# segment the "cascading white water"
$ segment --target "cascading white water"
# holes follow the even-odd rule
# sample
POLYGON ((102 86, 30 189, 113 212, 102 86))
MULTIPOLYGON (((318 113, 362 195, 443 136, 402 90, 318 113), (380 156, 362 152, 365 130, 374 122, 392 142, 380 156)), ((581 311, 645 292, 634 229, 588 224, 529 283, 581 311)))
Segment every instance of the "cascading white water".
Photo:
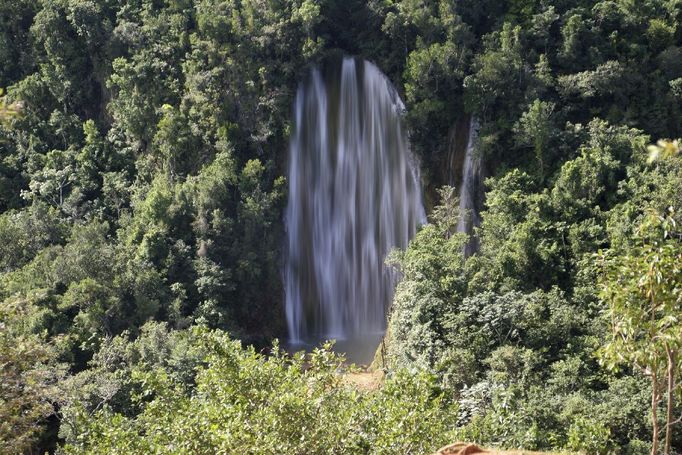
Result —
POLYGON ((290 143, 289 196, 286 213, 287 253, 285 272, 286 312, 290 341, 296 343, 330 338, 346 339, 384 332, 386 312, 393 295, 396 278, 383 262, 392 247, 405 248, 425 218, 418 173, 401 120, 404 105, 387 77, 372 63, 353 58, 344 58, 337 71, 323 73, 317 67, 299 87, 294 107, 294 129, 290 143))
MULTIPOLYGON (((475 117, 471 117, 469 123, 468 137, 466 146, 459 192, 459 203, 460 217, 457 227, 457 232, 471 234, 474 227, 480 226, 480 216, 477 206, 477 200, 479 193, 481 174, 481 159, 480 155, 476 150, 476 145, 478 138, 479 123, 475 117)), ((477 239, 473 238, 464 246, 464 253, 467 257, 477 250, 478 246, 477 239)))
POLYGON ((479 215, 476 210, 475 201, 480 170, 480 158, 478 154, 475 150, 475 146, 478 136, 478 131, 479 125, 476 118, 471 117, 469 124, 468 139, 465 154, 459 192, 459 205, 460 213, 464 215, 460 217, 457 228, 457 232, 471 232, 471 227, 479 225, 479 215))

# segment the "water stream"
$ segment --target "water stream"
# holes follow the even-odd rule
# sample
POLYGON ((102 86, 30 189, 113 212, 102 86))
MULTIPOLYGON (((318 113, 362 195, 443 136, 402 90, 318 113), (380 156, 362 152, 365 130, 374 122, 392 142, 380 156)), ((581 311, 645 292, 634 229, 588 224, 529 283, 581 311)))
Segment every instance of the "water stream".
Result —
MULTIPOLYGON (((479 210, 477 206, 481 188, 481 158, 476 149, 478 137, 479 123, 475 117, 471 117, 469 121, 469 127, 460 183, 459 190, 459 209, 461 215, 457 227, 457 232, 472 234, 474 227, 480 226, 480 217, 479 210)), ((465 256, 469 256, 478 250, 478 240, 474 235, 465 246, 464 251, 465 256)))
POLYGON ((373 63, 348 57, 337 64, 323 68, 314 68, 298 89, 294 107, 294 129, 291 136, 289 171, 289 196, 285 222, 287 235, 285 272, 286 312, 290 343, 314 343, 323 339, 354 340, 379 339, 386 327, 386 314, 394 293, 396 276, 383 262, 392 248, 405 248, 416 232, 417 226, 425 221, 418 168, 410 151, 402 120, 404 105, 387 77, 373 63))

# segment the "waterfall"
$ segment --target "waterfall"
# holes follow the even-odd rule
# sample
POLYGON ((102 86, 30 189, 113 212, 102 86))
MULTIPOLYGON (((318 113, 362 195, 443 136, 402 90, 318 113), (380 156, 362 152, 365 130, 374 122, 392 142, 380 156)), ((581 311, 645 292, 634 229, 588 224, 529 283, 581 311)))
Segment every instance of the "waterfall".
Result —
MULTIPOLYGON (((479 123, 475 117, 471 117, 469 121, 468 137, 467 142, 462 169, 462 176, 459 188, 459 203, 460 217, 457 227, 457 232, 461 232, 469 234, 473 233, 473 228, 480 225, 480 217, 479 210, 477 206, 481 188, 481 159, 480 155, 476 150, 476 145, 478 137, 479 123)), ((464 251, 465 256, 469 256, 478 250, 478 239, 473 236, 465 246, 464 251)))
POLYGON ((294 106, 294 129, 291 136, 289 171, 289 195, 285 221, 287 236, 285 272, 286 313, 290 342, 295 343, 325 339, 346 339, 384 333, 387 308, 392 300, 396 279, 393 272, 383 264, 391 248, 405 248, 416 232, 417 226, 425 221, 418 171, 401 121, 404 105, 387 77, 373 63, 353 58, 345 58, 331 70, 315 68, 299 87, 294 106))

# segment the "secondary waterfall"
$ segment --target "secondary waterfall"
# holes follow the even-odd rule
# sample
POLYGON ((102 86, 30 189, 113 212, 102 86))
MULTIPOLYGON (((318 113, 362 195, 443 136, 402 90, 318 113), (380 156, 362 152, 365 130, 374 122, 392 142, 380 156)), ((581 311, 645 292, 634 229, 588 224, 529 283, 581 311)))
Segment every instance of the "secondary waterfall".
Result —
MULTIPOLYGON (((478 137, 479 123, 475 117, 470 117, 469 124, 467 142, 464 154, 461 179, 459 187, 459 203, 460 217, 457 227, 457 232, 461 232, 471 234, 474 228, 480 225, 480 217, 478 205, 481 191, 481 160, 480 153, 477 153, 476 148, 478 137)), ((464 252, 465 256, 469 256, 478 250, 478 239, 474 235, 464 247, 464 252)))
POLYGON ((295 343, 331 338, 344 339, 384 333, 387 309, 392 299, 397 277, 383 263, 392 247, 405 248, 416 232, 417 226, 425 221, 418 170, 411 153, 401 119, 404 105, 387 77, 373 63, 353 58, 344 58, 339 64, 313 69, 298 90, 294 107, 294 128, 290 142, 289 195, 286 216, 287 245, 285 271, 286 313, 290 342, 295 343))

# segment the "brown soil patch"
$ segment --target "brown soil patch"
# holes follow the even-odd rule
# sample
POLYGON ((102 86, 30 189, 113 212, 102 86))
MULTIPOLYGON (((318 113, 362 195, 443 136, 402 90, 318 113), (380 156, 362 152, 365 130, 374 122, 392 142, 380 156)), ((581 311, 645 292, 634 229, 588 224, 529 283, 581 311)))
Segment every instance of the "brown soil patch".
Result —
POLYGON ((343 379, 344 383, 355 387, 360 390, 370 391, 378 389, 381 385, 383 383, 384 375, 382 371, 361 371, 344 374, 343 379))
MULTIPOLYGON (((491 449, 484 449, 479 447, 474 444, 470 444, 460 442, 440 448, 434 455, 476 455, 480 454, 493 455, 541 455, 541 452, 521 451, 502 451, 491 449)), ((551 455, 546 453, 545 453, 545 455, 551 455)))

